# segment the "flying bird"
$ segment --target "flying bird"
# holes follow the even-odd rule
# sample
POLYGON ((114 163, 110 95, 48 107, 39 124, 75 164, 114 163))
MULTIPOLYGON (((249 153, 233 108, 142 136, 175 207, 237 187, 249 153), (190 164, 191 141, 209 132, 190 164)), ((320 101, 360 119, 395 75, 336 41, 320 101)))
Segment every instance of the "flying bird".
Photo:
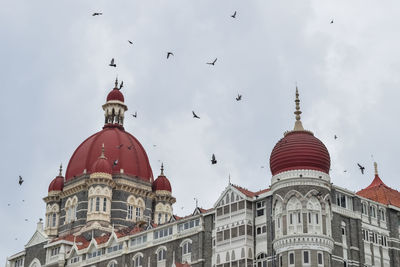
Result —
POLYGON ((120 149, 123 145, 124 144, 121 144, 115 147, 118 149, 120 149))
POLYGON ((91 15, 93 16, 98 16, 104 14, 102 13, 96 12, 91 15))
POLYGON ((116 67, 115 61, 113 57, 109 65, 109 66, 114 67, 116 67))
POLYGON ((236 18, 236 16, 237 12, 235 11, 233 15, 231 15, 232 18, 236 18))
POLYGON ((240 94, 238 94, 238 96, 236 98, 237 101, 240 101, 242 99, 242 95, 240 94))
POLYGON ((335 23, 334 22, 333 18, 330 23, 331 24, 335 23))
POLYGON ((136 110, 134 114, 130 114, 135 118, 137 118, 137 113, 136 110))
POLYGON ((119 88, 120 91, 123 87, 123 81, 121 81, 119 88))
POLYGON ((348 172, 346 171, 348 170, 344 170, 344 173, 348 172))
POLYGON ((216 164, 217 162, 216 158, 214 154, 212 154, 211 164, 212 162, 212 164, 216 164))
POLYGON ((19 176, 19 181, 18 182, 20 186, 21 186, 24 181, 22 177, 23 176, 19 176))
POLYGON ((358 163, 357 164, 362 174, 364 174, 365 167, 364 167, 358 163))
POLYGON ((334 139, 336 140, 338 138, 337 135, 334 135, 334 139))
POLYGON ((175 55, 171 52, 167 52, 167 60, 170 56, 174 56, 175 55))
POLYGON ((116 166, 118 163, 118 159, 113 162, 113 166, 116 166))
POLYGON ((214 58, 216 59, 212 62, 208 62, 205 64, 212 65, 214 66, 217 60, 217 58, 214 58))
POLYGON ((193 118, 201 119, 200 118, 194 111, 193 112, 192 110, 193 118))
POLYGON ((129 40, 127 41, 131 44, 133 44, 133 42, 129 40))

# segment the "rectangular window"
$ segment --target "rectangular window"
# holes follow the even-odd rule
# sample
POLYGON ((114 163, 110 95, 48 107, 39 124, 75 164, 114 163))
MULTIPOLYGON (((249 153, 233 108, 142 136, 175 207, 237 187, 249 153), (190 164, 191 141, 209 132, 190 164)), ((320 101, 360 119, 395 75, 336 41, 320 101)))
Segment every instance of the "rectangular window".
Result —
POLYGON ((316 224, 319 224, 319 218, 318 214, 315 214, 315 220, 316 224))
POLYGON ((224 236, 224 240, 226 240, 230 239, 230 229, 225 230, 223 232, 224 236))
POLYGON ((245 225, 240 225, 239 228, 239 236, 245 235, 245 225))
POLYGON ((252 230, 252 226, 251 225, 247 225, 247 235, 252 236, 253 235, 252 230))
POLYGON ((246 201, 246 207, 248 210, 252 210, 252 203, 250 201, 246 201))
POLYGON ((223 214, 223 212, 222 207, 218 207, 220 208, 217 208, 217 216, 222 216, 223 214))
POLYGON ((105 197, 103 200, 103 212, 106 212, 107 208, 107 200, 105 197))
POLYGON ((309 251, 303 251, 303 263, 305 264, 309 264, 309 251))
POLYGON ((232 238, 234 238, 238 236, 238 228, 236 227, 232 228, 231 229, 231 234, 232 238))
POLYGON ((295 263, 295 256, 294 252, 290 252, 289 255, 289 265, 294 265, 295 263))
POLYGON ((223 232, 221 231, 219 232, 217 232, 217 241, 219 242, 223 240, 223 232))
POLYGON ((52 227, 55 227, 56 225, 56 221, 57 217, 56 213, 53 213, 52 216, 52 227))
POLYGON ((293 222, 293 215, 291 212, 289 215, 289 224, 291 224, 292 226, 293 222))
POLYGON ((262 216, 264 215, 265 205, 265 201, 260 201, 256 203, 256 210, 257 208, 256 216, 262 216))
POLYGON ((128 205, 128 212, 127 219, 131 220, 133 217, 131 216, 133 216, 132 212, 133 214, 133 206, 132 205, 128 205))
POLYGON ((237 206, 237 202, 233 203, 231 205, 231 212, 233 212, 237 211, 238 207, 237 206))
POLYGON ((100 198, 98 197, 96 197, 96 211, 100 211, 100 198))
POLYGON ((239 210, 245 209, 244 208, 245 204, 244 200, 243 200, 239 202, 238 204, 239 208, 238 206, 239 210))
POLYGON ((318 266, 319 265, 323 265, 323 253, 322 252, 318 252, 317 257, 318 266))
POLYGON ((297 214, 298 220, 299 225, 301 222, 301 214, 299 211, 297 214))

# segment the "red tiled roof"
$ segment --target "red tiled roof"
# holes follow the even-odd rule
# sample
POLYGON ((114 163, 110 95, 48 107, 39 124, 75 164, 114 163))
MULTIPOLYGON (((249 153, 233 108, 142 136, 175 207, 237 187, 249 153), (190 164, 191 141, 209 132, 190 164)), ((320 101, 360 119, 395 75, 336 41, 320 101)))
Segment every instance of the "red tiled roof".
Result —
POLYGON ((232 184, 232 186, 236 188, 238 190, 244 194, 248 197, 253 197, 257 195, 262 194, 262 193, 270 191, 270 189, 269 188, 258 191, 257 192, 253 192, 249 190, 244 188, 237 185, 232 184))
POLYGON ((400 207, 400 192, 389 187, 385 184, 383 182, 377 174, 376 174, 374 179, 370 185, 364 189, 360 190, 356 194, 374 201, 387 205, 392 205, 398 207, 400 207))

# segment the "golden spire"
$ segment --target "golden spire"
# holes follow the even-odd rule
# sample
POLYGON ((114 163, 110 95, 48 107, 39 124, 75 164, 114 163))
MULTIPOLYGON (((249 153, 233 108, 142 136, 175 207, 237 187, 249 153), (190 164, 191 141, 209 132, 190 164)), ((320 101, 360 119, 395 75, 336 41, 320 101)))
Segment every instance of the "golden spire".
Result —
POLYGON ((102 145, 102 149, 101 156, 98 158, 105 159, 106 159, 105 155, 104 154, 105 149, 104 146, 104 142, 102 145))
POLYGON ((375 175, 378 175, 378 167, 376 162, 374 162, 375 175))
POLYGON ((304 131, 301 120, 301 116, 299 116, 303 113, 300 110, 300 103, 298 89, 296 85, 296 97, 295 101, 296 105, 296 111, 293 113, 297 116, 295 117, 296 119, 294 129, 294 131, 304 131))

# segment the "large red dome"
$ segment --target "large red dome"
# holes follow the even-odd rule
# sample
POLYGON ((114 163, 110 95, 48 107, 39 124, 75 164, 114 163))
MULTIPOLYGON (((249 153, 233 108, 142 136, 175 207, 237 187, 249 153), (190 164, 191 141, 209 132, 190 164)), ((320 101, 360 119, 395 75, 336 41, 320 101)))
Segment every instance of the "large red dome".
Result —
POLYGON ((112 173, 120 173, 122 168, 125 175, 137 177, 145 181, 152 182, 153 180, 153 176, 147 155, 144 149, 137 139, 122 128, 109 125, 104 127, 102 131, 96 133, 85 140, 74 152, 69 162, 66 173, 66 179, 67 181, 82 174, 86 168, 87 173, 91 173, 93 167, 98 165, 94 163, 98 160, 102 145, 104 143, 105 155, 112 168, 112 173))
POLYGON ((321 171, 329 174, 330 164, 330 156, 328 151, 324 144, 310 132, 302 130, 304 131, 293 131, 289 132, 277 143, 272 151, 270 158, 270 168, 273 176, 282 172, 291 170, 306 169, 321 171))

